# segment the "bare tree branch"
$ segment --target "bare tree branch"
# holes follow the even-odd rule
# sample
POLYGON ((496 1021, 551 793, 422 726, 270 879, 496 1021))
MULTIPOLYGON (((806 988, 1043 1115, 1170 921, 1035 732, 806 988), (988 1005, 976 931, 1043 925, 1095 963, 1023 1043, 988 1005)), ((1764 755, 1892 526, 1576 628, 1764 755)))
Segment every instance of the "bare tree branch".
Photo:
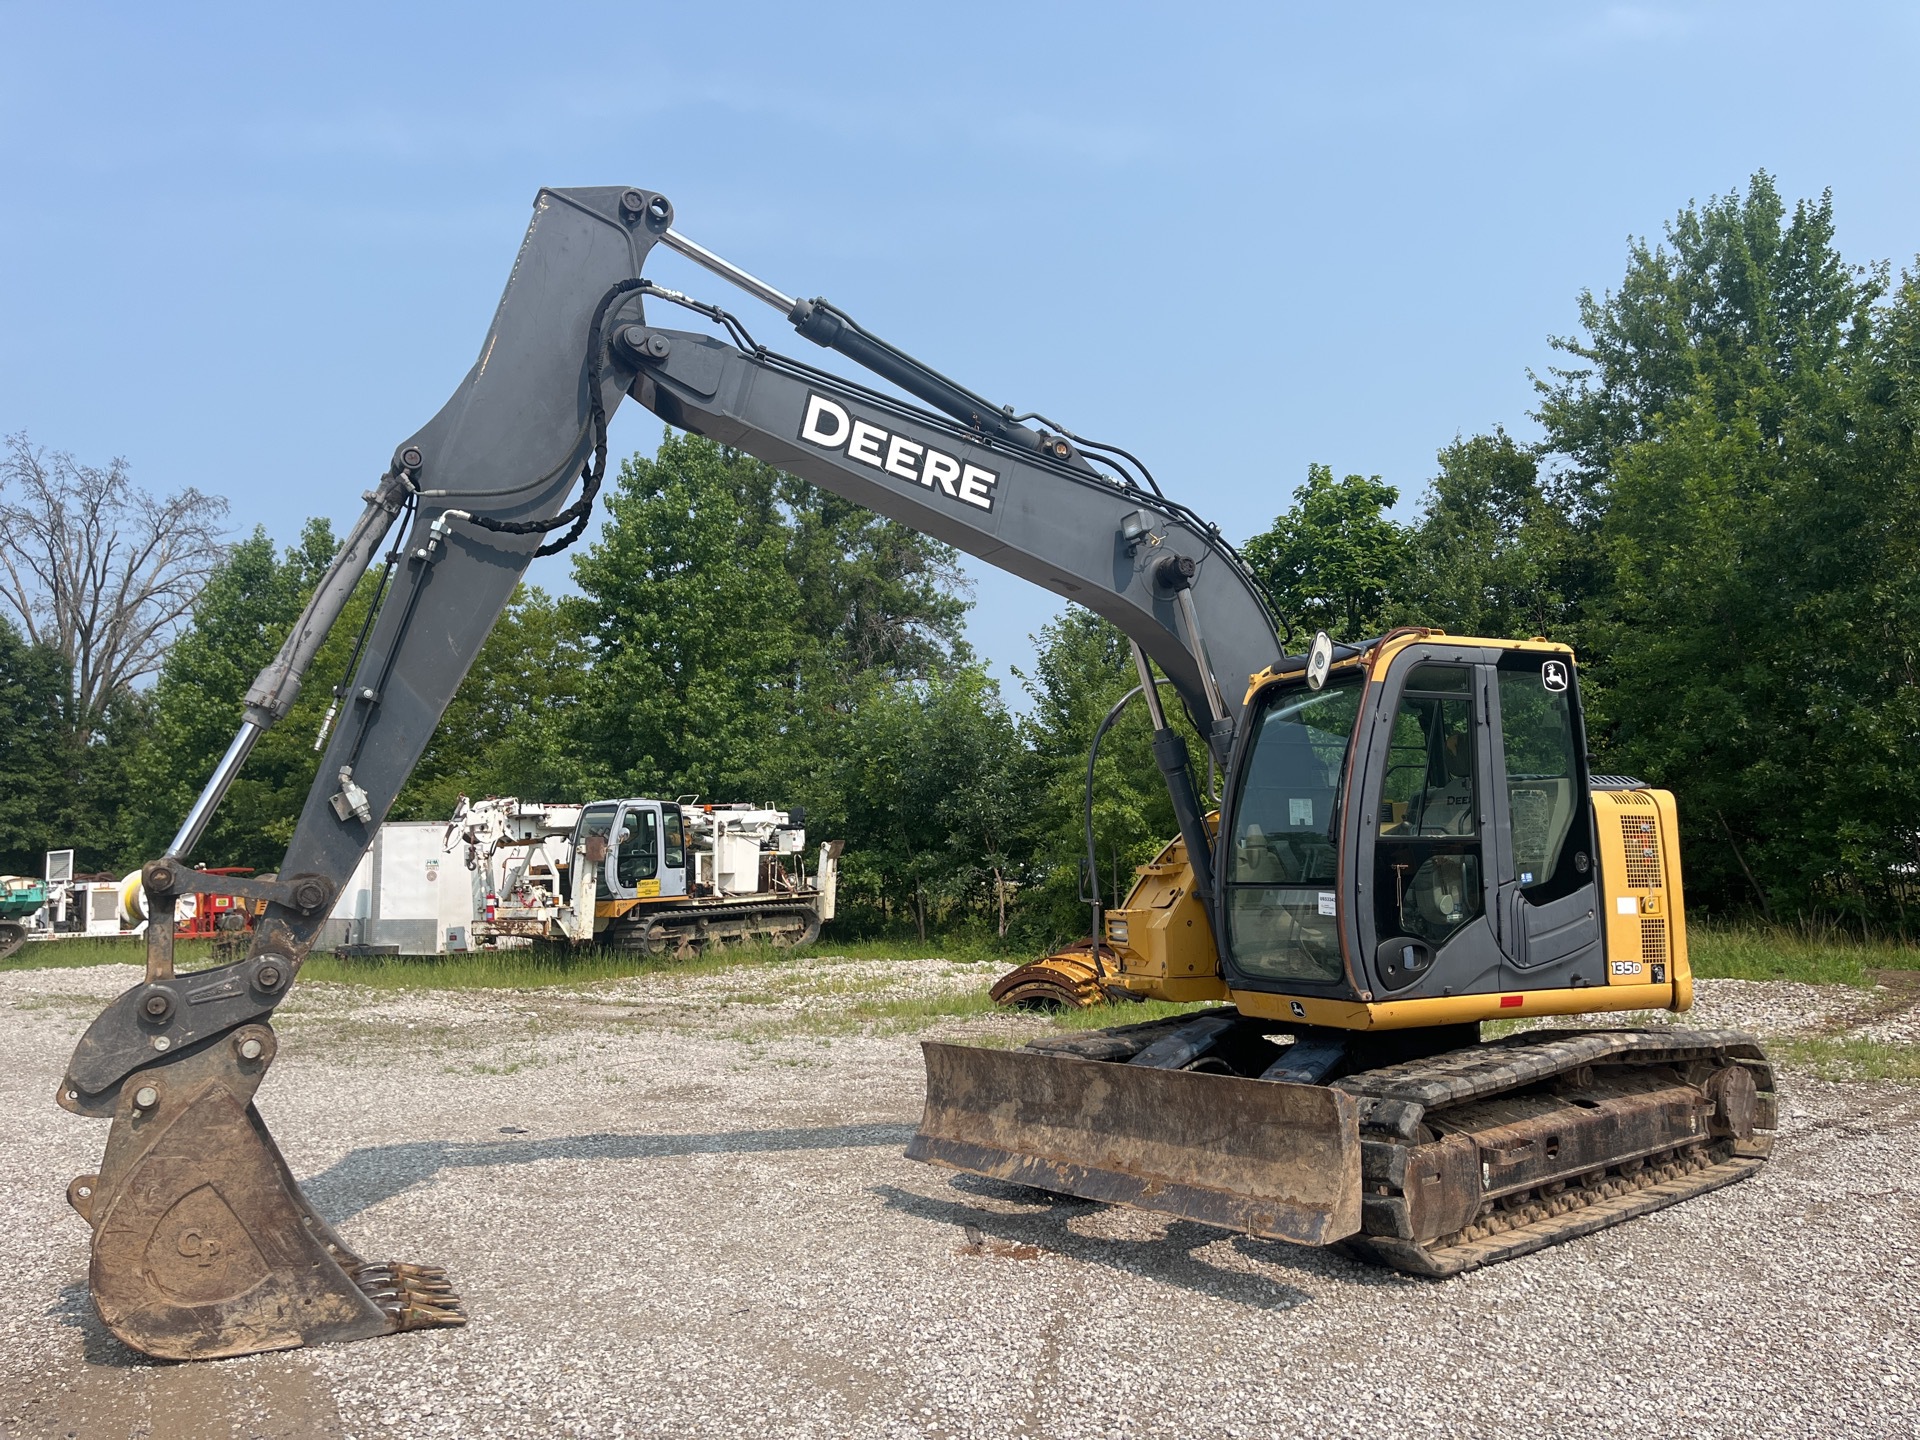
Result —
POLYGON ((0 607, 15 614, 30 639, 61 652, 71 667, 74 724, 91 731, 112 695, 154 672, 208 577, 225 553, 223 538, 227 502, 190 487, 162 500, 132 485, 125 460, 116 457, 104 468, 81 464, 68 452, 36 449, 23 432, 7 436, 0 464, 0 607))

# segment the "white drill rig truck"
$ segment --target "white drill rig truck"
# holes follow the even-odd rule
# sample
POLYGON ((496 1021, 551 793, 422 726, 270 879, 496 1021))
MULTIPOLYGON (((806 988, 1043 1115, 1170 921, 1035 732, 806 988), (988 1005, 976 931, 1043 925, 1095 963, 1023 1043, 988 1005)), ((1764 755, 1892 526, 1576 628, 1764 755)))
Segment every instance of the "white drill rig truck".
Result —
POLYGON ((833 918, 842 840, 821 843, 814 872, 806 871, 804 814, 741 803, 705 804, 688 795, 676 801, 640 799, 559 805, 502 797, 460 802, 447 829, 445 850, 463 854, 466 867, 480 877, 483 909, 472 927, 475 948, 513 948, 540 942, 593 942, 652 955, 687 955, 752 940, 779 946, 805 945, 818 938, 822 923, 833 918))

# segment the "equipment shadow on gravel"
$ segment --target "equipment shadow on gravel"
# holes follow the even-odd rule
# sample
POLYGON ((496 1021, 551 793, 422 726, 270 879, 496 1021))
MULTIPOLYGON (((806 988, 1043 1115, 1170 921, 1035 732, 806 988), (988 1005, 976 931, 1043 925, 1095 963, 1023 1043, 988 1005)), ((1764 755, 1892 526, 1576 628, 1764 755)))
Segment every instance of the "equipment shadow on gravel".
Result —
POLYGON ((82 1332, 83 1359, 87 1365, 118 1369, 145 1368, 176 1363, 151 1358, 138 1353, 115 1338, 100 1319, 85 1283, 76 1282, 62 1287, 56 1300, 45 1313, 63 1327, 77 1329, 82 1332))
POLYGON ((1381 1272, 1333 1252, 1265 1241, 1185 1220, 1171 1220, 1161 1234, 1147 1240, 1082 1236, 1068 1227, 1073 1218, 1104 1207, 1094 1202, 1056 1195, 1015 1184, 962 1175, 953 1181, 953 1188, 993 1199, 1047 1207, 1015 1214, 884 1185, 871 1190, 889 1209, 964 1231, 967 1226, 1006 1245, 1031 1247, 1047 1254, 1147 1277, 1214 1298, 1263 1310, 1282 1311, 1306 1304, 1315 1297, 1301 1288, 1265 1276, 1220 1268, 1197 1253, 1226 1239, 1246 1258, 1313 1276, 1327 1276, 1364 1283, 1379 1280, 1381 1272))
POLYGON ((334 1223, 342 1223, 433 1178, 442 1171, 459 1168, 522 1165, 547 1160, 597 1161, 655 1159, 704 1154, 753 1153, 893 1146, 903 1148, 914 1132, 911 1124, 874 1124, 664 1135, 594 1134, 523 1140, 508 1138, 484 1141, 422 1141, 354 1149, 325 1170, 302 1181, 302 1188, 318 1212, 334 1223))

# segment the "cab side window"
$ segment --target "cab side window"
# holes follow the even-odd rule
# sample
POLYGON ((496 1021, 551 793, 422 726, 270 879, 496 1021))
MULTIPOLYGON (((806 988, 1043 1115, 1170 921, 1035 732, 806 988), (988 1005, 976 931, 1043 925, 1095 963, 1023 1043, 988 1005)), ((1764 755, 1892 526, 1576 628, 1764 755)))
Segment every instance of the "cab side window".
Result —
POLYGON ((1473 835, 1478 829, 1478 814, 1475 802, 1473 705, 1469 670, 1460 666, 1420 665, 1411 674, 1394 722, 1379 817, 1381 834, 1422 836, 1473 835))
POLYGON ((1557 658, 1542 662, 1537 653, 1503 660, 1498 674, 1502 732, 1515 874, 1510 876, 1533 901, 1559 897, 1584 883, 1571 841, 1586 809, 1578 762, 1578 742, 1565 662, 1557 658))
POLYGON ((669 869, 679 869, 685 867, 685 845, 682 812, 677 807, 665 810, 664 827, 664 866, 669 869))

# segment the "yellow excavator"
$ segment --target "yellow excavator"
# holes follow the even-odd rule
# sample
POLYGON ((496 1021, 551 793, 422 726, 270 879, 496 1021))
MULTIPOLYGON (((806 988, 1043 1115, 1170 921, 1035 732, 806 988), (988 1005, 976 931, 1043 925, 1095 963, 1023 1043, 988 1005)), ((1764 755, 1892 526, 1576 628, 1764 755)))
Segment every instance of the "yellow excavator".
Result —
POLYGON ((681 234, 666 196, 614 187, 544 191, 475 364, 444 408, 396 451, 292 633, 247 694, 241 727, 164 855, 142 868, 149 922, 145 979, 112 1002, 80 1039, 56 1098, 69 1111, 112 1120, 102 1164, 67 1187, 92 1236, 89 1287, 103 1321, 125 1343, 156 1358, 204 1359, 465 1322, 450 1280, 436 1267, 364 1260, 308 1204, 252 1103, 278 1049, 270 1019, 529 561, 581 536, 605 471, 607 418, 627 395, 670 424, 729 444, 1095 610, 1128 635, 1180 832, 1080 948, 1029 966, 1021 985, 1214 1004, 1158 1021, 1000 1050, 926 1044, 927 1110, 907 1153, 927 1162, 1304 1244, 1346 1243, 1402 1270, 1447 1275, 1604 1227, 1750 1174, 1767 1154, 1775 1112, 1773 1073, 1751 1036, 1670 1027, 1483 1030, 1488 1022, 1688 1007, 1690 995, 1673 799, 1630 778, 1589 775, 1574 656, 1546 640, 1469 639, 1418 628, 1289 655, 1255 581, 1216 528, 1165 493, 1135 456, 979 397, 871 333, 826 300, 789 297, 681 234), (316 652, 370 565, 383 598, 331 706, 323 758, 279 873, 270 878, 207 877, 186 862, 261 733, 288 714, 316 652), (895 387, 883 391, 766 348, 726 309, 646 280, 644 263, 661 244, 781 312, 800 334, 895 387), (215 885, 259 910, 247 955, 186 974, 174 966, 174 899, 215 885), (1217 811, 1204 808, 1161 690, 1184 708, 1225 782, 1217 811), (676 309, 697 317, 698 331, 654 323, 676 309))

